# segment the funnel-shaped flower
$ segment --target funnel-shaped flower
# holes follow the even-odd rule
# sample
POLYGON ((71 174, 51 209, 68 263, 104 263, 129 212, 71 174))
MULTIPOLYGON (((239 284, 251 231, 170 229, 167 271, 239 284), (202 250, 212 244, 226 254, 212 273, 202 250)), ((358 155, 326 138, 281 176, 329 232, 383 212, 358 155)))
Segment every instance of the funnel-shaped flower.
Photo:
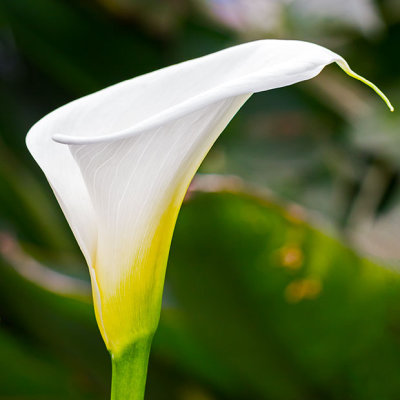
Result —
POLYGON ((65 105, 40 120, 30 131, 27 137, 27 145, 49 181, 90 268, 97 321, 106 345, 116 358, 133 343, 149 337, 154 333, 158 323, 167 258, 176 218, 188 185, 203 159, 215 141, 237 111, 253 93, 289 85, 314 77, 328 64, 336 62, 348 73, 370 85, 384 97, 373 85, 353 73, 341 57, 323 47, 299 41, 264 40, 240 45, 200 58, 179 64, 123 82, 65 105))

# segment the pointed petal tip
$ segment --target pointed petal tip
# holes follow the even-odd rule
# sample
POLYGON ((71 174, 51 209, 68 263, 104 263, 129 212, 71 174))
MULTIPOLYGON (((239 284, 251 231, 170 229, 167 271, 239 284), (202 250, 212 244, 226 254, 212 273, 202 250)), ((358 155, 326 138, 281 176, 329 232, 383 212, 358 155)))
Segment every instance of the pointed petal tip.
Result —
POLYGON ((373 83, 362 76, 353 71, 348 64, 344 59, 340 59, 336 61, 340 68, 347 74, 355 79, 359 80, 360 81, 371 88, 372 89, 378 94, 385 103, 391 112, 393 112, 394 108, 387 96, 373 83))

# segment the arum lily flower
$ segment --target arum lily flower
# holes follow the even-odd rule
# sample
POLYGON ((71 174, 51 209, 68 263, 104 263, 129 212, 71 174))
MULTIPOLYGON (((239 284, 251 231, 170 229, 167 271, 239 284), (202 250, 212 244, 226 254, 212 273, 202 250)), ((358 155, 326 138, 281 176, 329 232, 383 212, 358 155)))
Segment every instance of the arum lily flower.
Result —
POLYGON ((115 85, 67 104, 46 116, 33 126, 27 136, 27 146, 46 176, 53 190, 89 266, 96 318, 104 341, 113 358, 113 376, 112 399, 143 399, 150 343, 159 320, 165 271, 173 230, 181 204, 190 181, 210 148, 235 114, 252 94, 293 84, 316 76, 326 65, 335 62, 348 74, 372 87, 392 109, 388 99, 371 83, 353 72, 342 57, 318 45, 297 41, 264 40, 239 45, 216 53, 168 67, 115 85))

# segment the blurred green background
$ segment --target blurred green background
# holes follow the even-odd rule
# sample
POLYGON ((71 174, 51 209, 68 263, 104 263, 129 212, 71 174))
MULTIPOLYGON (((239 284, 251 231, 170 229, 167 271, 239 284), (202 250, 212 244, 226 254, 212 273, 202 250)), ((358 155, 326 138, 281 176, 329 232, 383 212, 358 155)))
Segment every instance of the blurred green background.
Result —
MULTIPOLYGON (((391 113, 373 92, 331 65, 315 80, 253 96, 228 127, 203 164, 190 189, 177 223, 169 262, 161 321, 151 356, 146 398, 153 400, 243 400, 254 399, 277 400, 392 400, 400 398, 400 276, 397 272, 400 258, 400 156, 399 112, 391 113)), ((0 399, 108 399, 110 386, 110 362, 94 320, 87 267, 42 173, 27 152, 24 141, 27 131, 38 119, 62 104, 124 79, 249 40, 268 38, 305 39, 328 47, 344 56, 356 71, 378 84, 396 106, 400 100, 400 2, 396 0, 97 0, 0 0, 0 399)))

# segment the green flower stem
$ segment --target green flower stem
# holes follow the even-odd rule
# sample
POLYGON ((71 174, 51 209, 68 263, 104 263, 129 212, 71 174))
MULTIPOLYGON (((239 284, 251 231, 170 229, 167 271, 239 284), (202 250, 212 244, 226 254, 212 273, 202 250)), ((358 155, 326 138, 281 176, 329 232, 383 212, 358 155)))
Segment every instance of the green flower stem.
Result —
POLYGON ((112 355, 112 377, 111 400, 143 400, 145 391, 148 363, 152 339, 152 334, 151 336, 140 339, 125 349, 117 355, 112 355))

